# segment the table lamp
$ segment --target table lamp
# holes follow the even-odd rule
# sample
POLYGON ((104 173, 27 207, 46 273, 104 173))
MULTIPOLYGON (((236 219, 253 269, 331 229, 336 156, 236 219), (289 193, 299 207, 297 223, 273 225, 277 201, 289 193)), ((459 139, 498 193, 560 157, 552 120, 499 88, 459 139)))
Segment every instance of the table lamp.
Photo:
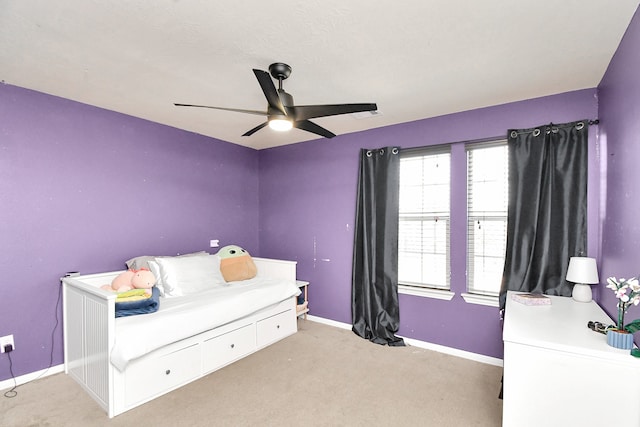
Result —
POLYGON ((575 301, 582 302, 588 302, 592 301, 592 291, 589 285, 599 283, 599 279, 596 262, 595 258, 583 257, 571 257, 570 260, 566 277, 566 281, 575 283, 572 293, 572 297, 575 301))

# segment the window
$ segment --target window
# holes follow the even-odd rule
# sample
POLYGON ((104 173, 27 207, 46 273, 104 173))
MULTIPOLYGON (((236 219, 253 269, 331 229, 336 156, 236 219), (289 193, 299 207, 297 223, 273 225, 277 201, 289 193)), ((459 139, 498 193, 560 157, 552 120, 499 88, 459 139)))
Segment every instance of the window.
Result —
POLYGON ((410 151, 402 154, 400 166, 399 221, 399 246, 398 261, 399 283, 405 285, 450 290, 450 256, 449 252, 450 214, 450 148, 447 146, 430 148, 418 151, 410 151))
POLYGON ((507 228, 508 184, 508 150, 506 141, 467 145, 467 289, 468 293, 495 296, 499 294, 504 264, 507 228))

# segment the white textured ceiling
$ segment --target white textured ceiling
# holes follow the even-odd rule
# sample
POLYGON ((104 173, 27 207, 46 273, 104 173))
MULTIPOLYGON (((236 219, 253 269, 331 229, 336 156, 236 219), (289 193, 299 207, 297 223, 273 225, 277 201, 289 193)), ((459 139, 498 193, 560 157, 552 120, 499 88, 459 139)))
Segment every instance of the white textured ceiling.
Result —
POLYGON ((264 129, 247 138, 240 135, 264 121, 262 117, 230 112, 172 106, 176 102, 265 111, 267 104, 251 68, 267 70, 272 62, 285 62, 294 69, 283 85, 299 105, 376 102, 381 114, 361 120, 349 115, 313 119, 337 135, 518 100, 598 86, 640 0, 409 0, 398 2, 366 0, 242 1, 214 0, 136 0, 120 1, 90 0, 0 0, 0 81, 157 122, 257 149, 316 139, 316 135, 295 129, 286 134, 264 129))

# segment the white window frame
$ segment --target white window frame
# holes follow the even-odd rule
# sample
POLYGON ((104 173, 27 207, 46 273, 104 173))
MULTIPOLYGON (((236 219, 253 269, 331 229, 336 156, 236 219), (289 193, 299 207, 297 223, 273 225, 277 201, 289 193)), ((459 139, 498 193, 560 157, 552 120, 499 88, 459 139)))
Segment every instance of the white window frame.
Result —
MULTIPOLYGON (((448 184, 448 201, 446 215, 442 212, 424 214, 416 212, 404 213, 400 209, 399 216, 399 228, 401 229, 400 223, 404 221, 412 221, 433 220, 434 217, 443 218, 447 221, 446 232, 445 267, 446 287, 425 283, 409 283, 400 281, 399 286, 399 292, 405 294, 448 300, 452 299, 455 293, 450 290, 450 261, 451 255, 450 250, 451 182, 451 172, 449 171, 448 184)), ((451 165, 451 145, 441 145, 401 151, 401 161, 413 158, 446 154, 448 157, 448 167, 450 171, 451 165)), ((399 236, 399 265, 402 254, 401 249, 403 236, 399 236)))

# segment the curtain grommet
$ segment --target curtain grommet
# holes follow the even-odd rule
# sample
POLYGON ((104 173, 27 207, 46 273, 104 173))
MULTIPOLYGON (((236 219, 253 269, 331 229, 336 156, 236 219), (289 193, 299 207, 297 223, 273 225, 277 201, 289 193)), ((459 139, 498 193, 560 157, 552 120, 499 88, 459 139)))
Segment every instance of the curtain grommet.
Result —
POLYGON ((535 137, 539 136, 541 132, 540 129, 535 129, 533 132, 533 136, 535 137))
POLYGON ((394 147, 392 150, 392 154, 398 154, 399 151, 397 147, 394 147))
POLYGON ((510 135, 511 138, 516 138, 518 134, 515 130, 511 132, 510 135))
POLYGON ((367 158, 368 157, 371 157, 372 155, 371 149, 370 151, 369 149, 366 153, 367 158))
POLYGON ((578 130, 582 130, 584 127, 584 123, 582 122, 580 122, 576 124, 576 129, 578 130))
POLYGON ((379 152, 380 155, 384 155, 385 154, 385 150, 384 149, 380 149, 379 152))

